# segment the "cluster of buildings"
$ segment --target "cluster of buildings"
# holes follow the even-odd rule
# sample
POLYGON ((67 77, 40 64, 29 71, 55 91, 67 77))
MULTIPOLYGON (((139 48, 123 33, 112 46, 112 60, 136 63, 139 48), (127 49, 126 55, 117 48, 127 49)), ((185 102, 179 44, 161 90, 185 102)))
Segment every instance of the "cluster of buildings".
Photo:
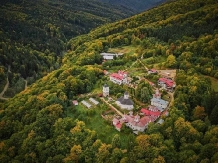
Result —
MULTIPOLYGON (((125 92, 124 95, 117 99, 115 103, 123 110, 130 112, 128 114, 124 114, 121 118, 118 118, 114 117, 113 122, 113 124, 118 131, 120 131, 123 124, 124 124, 132 129, 135 134, 138 134, 138 132, 142 132, 147 128, 149 123, 152 122, 153 122, 159 118, 161 114, 167 107, 169 103, 169 102, 162 99, 161 100, 161 95, 158 89, 157 89, 153 95, 153 97, 151 100, 151 105, 146 108, 142 108, 140 114, 137 113, 137 115, 133 115, 134 102, 132 100, 129 96, 128 92, 125 92)), ((105 97, 109 96, 109 87, 106 83, 103 87, 103 96, 105 97)))

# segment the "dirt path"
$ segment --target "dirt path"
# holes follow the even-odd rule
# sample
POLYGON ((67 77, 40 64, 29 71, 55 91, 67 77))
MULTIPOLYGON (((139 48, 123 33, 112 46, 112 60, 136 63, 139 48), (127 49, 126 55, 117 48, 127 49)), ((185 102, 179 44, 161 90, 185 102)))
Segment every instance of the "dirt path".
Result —
POLYGON ((112 105, 110 104, 106 101, 104 100, 106 99, 102 98, 100 99, 105 103, 112 109, 117 112, 117 113, 123 117, 124 116, 123 113, 122 113, 118 110, 112 105))
POLYGON ((1 93, 0 94, 0 99, 3 100, 8 100, 8 98, 4 98, 3 96, 4 94, 7 90, 9 86, 9 81, 7 76, 7 81, 5 86, 1 93))
POLYGON ((140 62, 142 61, 138 59, 136 60, 139 61, 148 72, 149 69, 143 64, 145 63, 140 62))
POLYGON ((27 89, 27 80, 23 80, 25 81, 25 88, 23 89, 27 89))

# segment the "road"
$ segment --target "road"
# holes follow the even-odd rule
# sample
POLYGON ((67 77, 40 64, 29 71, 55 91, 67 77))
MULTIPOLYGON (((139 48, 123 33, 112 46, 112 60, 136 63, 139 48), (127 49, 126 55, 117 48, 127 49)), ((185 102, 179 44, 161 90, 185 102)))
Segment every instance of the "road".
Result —
POLYGON ((112 105, 106 101, 104 100, 106 99, 102 98, 100 99, 105 103, 112 109, 116 111, 119 115, 123 117, 125 115, 122 113, 118 110, 112 105))
POLYGON ((7 76, 7 81, 5 86, 4 87, 4 88, 0 94, 0 99, 3 100, 8 100, 8 98, 4 98, 3 96, 4 94, 7 90, 9 86, 9 81, 7 76))

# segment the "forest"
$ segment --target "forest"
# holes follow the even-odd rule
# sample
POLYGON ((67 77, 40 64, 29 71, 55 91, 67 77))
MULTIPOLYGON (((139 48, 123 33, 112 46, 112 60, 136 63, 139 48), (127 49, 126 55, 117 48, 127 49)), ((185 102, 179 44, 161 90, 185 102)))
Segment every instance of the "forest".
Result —
MULTIPOLYGON (((92 162, 103 163, 116 162, 124 163, 133 162, 142 163, 146 162, 159 163, 170 162, 174 163, 183 162, 215 163, 218 159, 218 89, 218 2, 214 0, 179 0, 171 1, 139 14, 116 22, 103 25, 92 30, 87 34, 74 37, 65 43, 66 54, 61 57, 59 65, 30 85, 23 91, 6 101, 0 102, 0 162, 10 162, 92 162), (146 131, 135 135, 124 127, 121 132, 115 131, 108 134, 107 130, 111 131, 111 125, 102 120, 96 121, 96 131, 91 125, 92 119, 101 115, 98 113, 107 111, 106 106, 102 104, 95 110, 85 111, 77 109, 72 106, 72 100, 77 99, 79 102, 91 94, 95 96, 95 91, 102 88, 107 79, 104 75, 104 70, 116 70, 129 68, 139 59, 150 68, 165 69, 176 69, 176 85, 173 104, 169 109, 169 116, 163 116, 164 124, 151 123, 146 131), (108 52, 117 48, 131 48, 135 50, 113 61, 103 62, 100 52, 108 52), (102 126, 99 130, 98 125, 102 126)), ((113 97, 123 92, 127 89, 124 85, 118 86, 109 83, 113 97)), ((140 89, 148 88, 148 83, 140 83, 140 87, 134 90, 137 98, 142 102, 147 101, 138 93, 140 89)), ((137 63, 133 66, 137 68, 143 67, 137 63)), ((4 76, 4 70, 0 69, 0 75, 4 76)), ((155 80, 157 76, 151 76, 150 80, 155 80)), ((35 57, 27 51, 28 55, 35 57)), ((24 51, 20 49, 21 54, 24 51)))
POLYGON ((6 82, 7 76, 10 84, 9 88, 5 93, 5 97, 12 97, 17 93, 25 89, 25 81, 29 84, 42 77, 48 73, 60 67, 62 63, 61 62, 63 55, 67 52, 66 45, 68 40, 79 35, 87 33, 92 29, 103 24, 126 18, 134 13, 132 10, 128 10, 121 6, 119 7, 101 3, 96 1, 81 1, 75 0, 71 1, 67 0, 61 1, 56 0, 52 1, 36 0, 38 1, 15 0, 1 1, 0 18, 0 65, 1 71, 0 88, 2 89, 6 82))

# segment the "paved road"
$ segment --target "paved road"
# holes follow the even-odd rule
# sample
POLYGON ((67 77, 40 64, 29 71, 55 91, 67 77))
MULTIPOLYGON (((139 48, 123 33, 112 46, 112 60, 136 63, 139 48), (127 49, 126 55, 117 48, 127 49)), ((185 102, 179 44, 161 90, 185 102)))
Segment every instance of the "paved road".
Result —
POLYGON ((123 117, 125 115, 122 113, 118 110, 112 105, 106 101, 104 100, 106 99, 102 98, 100 99, 107 104, 110 108, 114 110, 120 115, 123 117))

